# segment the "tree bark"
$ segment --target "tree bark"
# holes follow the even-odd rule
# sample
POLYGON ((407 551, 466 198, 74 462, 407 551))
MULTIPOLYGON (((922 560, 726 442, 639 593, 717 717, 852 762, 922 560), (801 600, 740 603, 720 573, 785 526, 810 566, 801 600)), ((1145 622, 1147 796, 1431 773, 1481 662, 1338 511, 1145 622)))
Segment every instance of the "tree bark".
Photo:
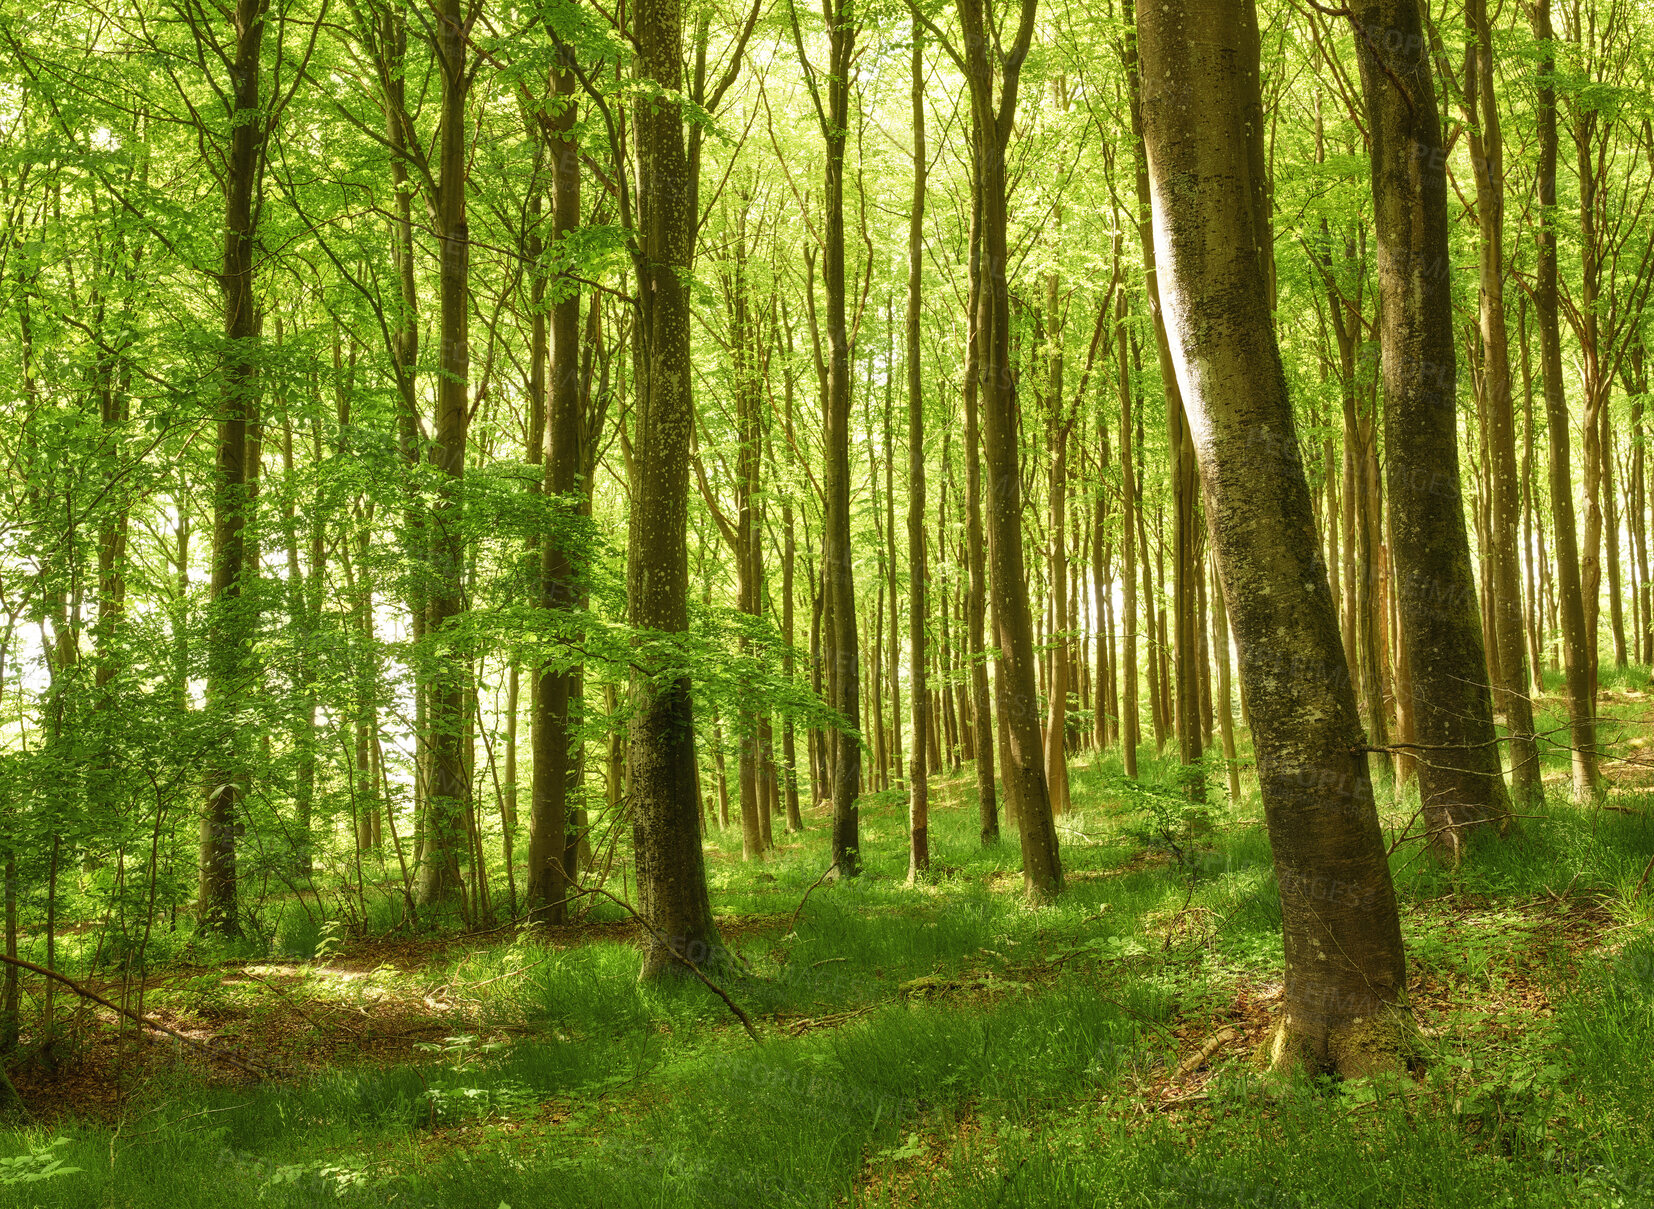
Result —
POLYGON ((1377 238, 1391 543, 1398 567, 1401 622, 1411 667, 1417 741, 1425 751, 1419 770, 1424 815, 1434 843, 1456 860, 1474 829, 1508 830, 1511 820, 1496 739, 1460 489, 1455 402, 1456 361, 1447 234, 1445 161, 1426 36, 1416 0, 1354 0, 1350 8, 1361 35, 1356 38, 1372 145, 1372 180, 1377 238))
MULTIPOLYGON (((996 716, 989 688, 989 673, 985 639, 987 585, 981 493, 981 458, 978 387, 982 357, 982 333, 979 325, 981 288, 982 204, 978 189, 972 189, 967 309, 967 344, 962 392, 964 419, 963 435, 966 485, 965 529, 968 581, 965 599, 965 624, 981 842, 985 845, 999 842, 1000 833, 995 768, 996 716)), ((973 131, 973 157, 982 155, 973 131)))
POLYGON ((1549 474, 1555 566, 1569 716, 1573 796, 1588 801, 1598 786, 1594 690, 1589 633, 1572 491, 1569 411, 1566 399, 1559 324, 1556 207, 1556 176, 1558 141, 1556 114, 1554 38, 1550 14, 1550 0, 1535 0, 1531 12, 1534 34, 1540 45, 1536 114, 1539 143, 1536 174, 1539 209, 1533 301, 1540 334, 1542 383, 1548 429, 1549 474))
POLYGON ((1014 117, 1021 69, 1032 39, 1036 0, 1023 0, 1015 38, 1001 60, 999 100, 996 106, 987 14, 981 0, 957 0, 977 147, 976 186, 982 201, 981 229, 983 238, 978 324, 981 352, 978 386, 988 478, 987 509, 995 622, 1000 655, 998 688, 1004 700, 1008 746, 1002 778, 1019 826, 1025 891, 1039 900, 1061 892, 1063 879, 1043 760, 1032 635, 1023 556, 1021 486, 1018 450, 1017 405, 1009 343, 1010 328, 1005 153, 1014 117))
POLYGON ((234 12, 234 71, 229 96, 231 131, 225 166, 224 242, 218 284, 222 300, 225 347, 213 483, 213 549, 209 605, 206 701, 213 744, 200 829, 198 910, 203 928, 225 935, 239 934, 235 818, 246 787, 247 768, 239 751, 249 737, 235 719, 250 688, 243 666, 251 636, 247 594, 246 532, 252 505, 247 473, 248 421, 257 408, 259 386, 254 347, 262 320, 255 295, 255 204, 262 172, 267 125, 260 110, 261 53, 265 16, 262 0, 237 0, 234 12))
POLYGON ((1167 329, 1212 523, 1215 554, 1240 645, 1242 677, 1248 684, 1260 783, 1281 896, 1286 962, 1284 1010, 1271 1047, 1274 1062, 1351 1076, 1400 1068, 1410 1042, 1399 918, 1361 742, 1361 726, 1319 546, 1284 374, 1269 318, 1268 224, 1256 13, 1250 0, 1170 0, 1139 9, 1137 24, 1143 55, 1143 111, 1167 329))
MULTIPOLYGON (((549 367, 542 466, 542 493, 558 519, 540 538, 541 607, 559 621, 578 606, 575 520, 580 511, 584 406, 580 386, 581 334, 579 285, 561 275, 549 283, 551 295, 549 367)), ((566 921, 568 892, 577 870, 564 866, 578 764, 577 713, 581 676, 579 667, 548 663, 539 667, 533 730, 533 775, 530 804, 526 902, 532 918, 552 925, 566 921)), ((577 81, 566 63, 552 74, 558 107, 542 124, 552 169, 552 255, 558 262, 567 254, 565 241, 580 227, 580 145, 574 131, 577 81)), ((545 265, 532 268, 543 275, 545 265)))
POLYGON ((1480 282, 1479 329, 1487 422, 1492 574, 1491 582, 1499 676, 1496 686, 1511 740, 1511 791, 1517 807, 1525 810, 1544 801, 1531 701, 1528 695, 1519 549, 1520 487, 1515 450, 1515 424, 1508 336, 1504 298, 1504 221, 1505 179, 1499 105, 1496 97, 1491 25, 1485 0, 1469 0, 1467 14, 1472 42, 1466 49, 1465 97, 1470 119, 1468 136, 1477 189, 1480 282))
POLYGON ((923 37, 915 22, 911 60, 911 101, 913 132, 913 188, 909 219, 906 345, 908 408, 908 469, 909 659, 913 736, 909 774, 910 880, 917 880, 929 870, 928 813, 928 766, 926 734, 930 721, 931 703, 926 674, 927 576, 925 542, 924 400, 921 355, 922 285, 926 160, 923 37))
MULTIPOLYGON (((688 629, 687 504, 692 414, 688 279, 695 225, 681 107, 652 94, 640 97, 632 111, 637 151, 639 344, 634 467, 627 564, 628 621, 645 634, 656 633, 665 649, 651 657, 648 639, 634 656, 647 670, 634 671, 629 758, 639 910, 648 925, 641 976, 646 981, 687 972, 680 958, 702 963, 719 942, 711 911, 699 825, 691 685, 671 644, 688 629)), ((639 0, 634 9, 639 74, 671 96, 682 91, 682 0, 639 0)))
MULTIPOLYGON (((461 493, 469 420, 469 236, 466 199, 469 156, 467 105, 471 77, 466 15, 460 0, 437 0, 432 38, 442 90, 438 135, 439 170, 433 207, 439 259, 439 346, 434 440, 428 458, 440 476, 431 520, 430 579, 426 637, 440 646, 451 642, 464 607, 465 545, 461 493)), ((465 818, 470 787, 464 745, 469 696, 467 658, 461 651, 442 649, 434 653, 428 719, 430 766, 424 851, 419 896, 422 905, 463 900, 462 854, 469 848, 465 818)))

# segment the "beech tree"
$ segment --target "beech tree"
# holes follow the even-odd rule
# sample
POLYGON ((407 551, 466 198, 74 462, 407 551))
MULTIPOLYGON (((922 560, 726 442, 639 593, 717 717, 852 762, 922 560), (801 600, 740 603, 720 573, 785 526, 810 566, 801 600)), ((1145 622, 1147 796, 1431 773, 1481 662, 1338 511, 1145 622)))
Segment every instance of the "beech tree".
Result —
POLYGON ((1180 0, 1139 8, 1137 26, 1143 64, 1143 124, 1168 341, 1190 422, 1224 593, 1237 638, 1282 909, 1286 954, 1285 1006, 1271 1044, 1272 1060, 1352 1076, 1399 1068, 1408 1050, 1405 969, 1399 919, 1360 734, 1359 717, 1326 574, 1314 541, 1310 496, 1280 357, 1268 319, 1268 212, 1256 11, 1251 0, 1180 0))

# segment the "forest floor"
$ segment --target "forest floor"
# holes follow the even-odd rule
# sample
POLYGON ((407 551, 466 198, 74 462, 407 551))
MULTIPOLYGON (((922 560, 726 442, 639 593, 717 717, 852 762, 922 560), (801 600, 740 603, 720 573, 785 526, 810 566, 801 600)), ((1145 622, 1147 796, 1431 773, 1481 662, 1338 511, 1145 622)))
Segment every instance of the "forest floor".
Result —
POLYGON ((1568 803, 1565 750, 1547 755, 1548 800, 1510 841, 1481 843, 1458 871, 1444 868, 1407 836, 1416 803, 1381 790, 1421 1039, 1418 1069, 1405 1080, 1336 1082, 1268 1077, 1259 1058, 1281 994, 1280 911, 1256 798, 1216 806, 1212 829, 1194 843, 1167 826, 1173 769, 1156 761, 1133 790, 1112 758, 1075 763, 1072 811, 1059 820, 1068 891, 1048 908, 1023 901, 1016 838, 981 847, 971 769, 940 777, 932 823, 933 879, 908 885, 904 812, 895 792, 863 799, 864 877, 810 888, 826 867, 826 819, 817 811, 761 865, 741 862, 738 829, 708 837, 709 871, 723 939, 737 959, 716 976, 758 1028, 755 1044, 721 1001, 698 985, 640 988, 633 928, 605 904, 573 929, 326 939, 315 953, 176 964, 145 986, 141 1010, 213 1052, 88 1011, 56 1049, 57 1066, 28 1061, 10 1072, 22 1102, 1 1126, 0 1203, 24 1206, 574 1206, 1624 1206, 1654 1205, 1654 889, 1641 881, 1654 852, 1654 772, 1639 761, 1652 705, 1641 687, 1610 689, 1603 708, 1628 724, 1610 728, 1609 809, 1568 803))

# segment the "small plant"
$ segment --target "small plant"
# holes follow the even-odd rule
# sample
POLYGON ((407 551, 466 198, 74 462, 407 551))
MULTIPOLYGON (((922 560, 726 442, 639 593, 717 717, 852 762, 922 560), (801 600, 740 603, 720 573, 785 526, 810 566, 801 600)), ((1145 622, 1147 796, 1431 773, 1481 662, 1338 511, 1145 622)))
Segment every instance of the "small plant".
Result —
POLYGON ((314 947, 313 960, 318 963, 325 963, 341 949, 344 941, 344 923, 339 919, 333 918, 325 921, 321 926, 314 947))
POLYGON ((69 1144, 70 1138, 58 1136, 45 1146, 31 1147, 28 1153, 16 1156, 0 1158, 0 1187, 35 1183, 81 1172, 82 1168, 65 1166, 58 1149, 69 1144))

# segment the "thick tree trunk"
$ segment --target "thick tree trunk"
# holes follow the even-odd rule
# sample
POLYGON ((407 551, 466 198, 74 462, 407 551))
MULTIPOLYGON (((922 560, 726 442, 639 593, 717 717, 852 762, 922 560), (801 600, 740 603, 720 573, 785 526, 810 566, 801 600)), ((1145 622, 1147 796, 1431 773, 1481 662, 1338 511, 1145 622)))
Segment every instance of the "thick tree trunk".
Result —
MULTIPOLYGON (((690 206, 689 170, 680 107, 651 94, 638 99, 633 112, 638 162, 639 366, 627 570, 628 622, 641 630, 679 636, 688 629, 687 506, 689 454, 693 420, 687 282, 696 217, 690 206)), ((685 972, 680 957, 704 962, 718 943, 707 886, 696 790, 693 707, 689 677, 676 671, 682 660, 669 650, 652 658, 643 647, 634 658, 675 670, 635 670, 628 770, 632 793, 639 910, 648 925, 641 975, 646 981, 685 972)), ((640 75, 671 96, 682 90, 682 12, 680 0, 641 0, 634 8, 640 75)))
POLYGON ((1143 108, 1167 326, 1212 523, 1216 558, 1240 643, 1242 676, 1248 685, 1259 776, 1281 897, 1286 961, 1285 1007, 1272 1044, 1273 1061, 1351 1076, 1400 1068, 1410 1041, 1399 918, 1361 742, 1361 727, 1319 546, 1281 361, 1269 321, 1267 201, 1256 16, 1251 0, 1172 0, 1142 7, 1137 18, 1143 58, 1143 108))
POLYGON ((1471 831, 1488 827, 1503 834, 1512 821, 1498 751, 1460 490, 1455 401, 1456 364, 1447 231, 1445 166, 1429 51, 1416 0, 1354 0, 1350 8, 1364 35, 1356 40, 1372 144, 1372 179, 1377 237, 1391 542, 1400 574, 1397 591, 1412 677, 1417 741, 1425 752, 1419 767, 1424 816, 1435 843, 1457 860, 1471 831))

